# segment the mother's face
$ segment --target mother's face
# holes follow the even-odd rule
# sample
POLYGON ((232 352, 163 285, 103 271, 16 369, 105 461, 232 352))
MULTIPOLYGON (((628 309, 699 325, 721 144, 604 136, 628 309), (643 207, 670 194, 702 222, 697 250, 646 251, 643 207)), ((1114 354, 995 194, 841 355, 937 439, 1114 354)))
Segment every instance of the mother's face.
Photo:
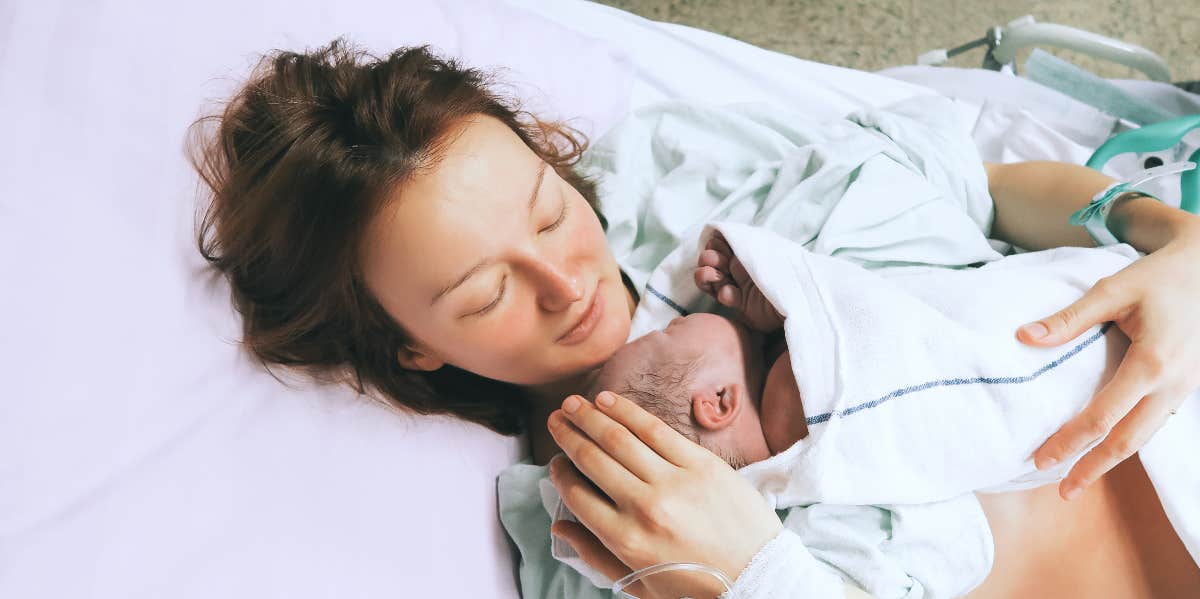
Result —
POLYGON ((630 328, 628 296, 598 219, 582 195, 555 173, 502 122, 482 114, 463 120, 448 138, 453 140, 438 165, 398 187, 390 201, 369 226, 362 257, 365 282, 379 302, 415 341, 397 357, 405 368, 431 370, 450 364, 486 377, 524 385, 546 384, 575 376, 602 363, 624 343, 630 328))

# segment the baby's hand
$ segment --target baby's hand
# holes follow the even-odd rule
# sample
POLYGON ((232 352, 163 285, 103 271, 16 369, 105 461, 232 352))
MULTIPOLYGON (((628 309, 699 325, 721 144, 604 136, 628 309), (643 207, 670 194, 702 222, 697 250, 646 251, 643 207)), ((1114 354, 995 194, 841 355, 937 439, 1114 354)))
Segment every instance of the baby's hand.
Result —
POLYGON ((719 233, 715 233, 699 256, 697 267, 694 272, 694 281, 698 288, 714 298, 721 304, 737 311, 741 319, 747 326, 764 333, 774 332, 782 326, 784 319, 758 288, 740 261, 733 253, 729 245, 719 233))

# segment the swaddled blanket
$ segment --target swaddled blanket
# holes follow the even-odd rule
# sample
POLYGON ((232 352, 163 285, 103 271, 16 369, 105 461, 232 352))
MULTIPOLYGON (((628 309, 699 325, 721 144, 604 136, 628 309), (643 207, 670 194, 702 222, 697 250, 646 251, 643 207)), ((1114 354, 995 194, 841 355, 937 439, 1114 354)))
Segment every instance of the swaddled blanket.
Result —
MULTIPOLYGON (((718 307, 690 281, 703 225, 714 220, 743 222, 772 230, 818 253, 838 256, 871 269, 960 268, 1001 258, 1005 244, 986 239, 992 225, 993 208, 980 158, 954 103, 942 96, 930 96, 824 123, 767 105, 710 106, 671 101, 636 110, 588 150, 578 168, 596 180, 609 241, 617 261, 642 293, 629 339, 662 327, 685 311, 715 311, 718 307)), ((953 596, 977 583, 972 566, 939 568, 921 559, 952 529, 926 526, 925 506, 812 506, 789 508, 785 522, 809 547, 805 561, 788 566, 829 572, 871 590, 879 599, 953 596), (888 568, 876 567, 881 553, 895 556, 888 568)), ((549 526, 556 507, 544 501, 538 483, 546 478, 546 468, 520 463, 503 472, 499 481, 500 518, 521 554, 519 577, 525 598, 562 597, 597 599, 610 597, 577 570, 551 557, 549 526)), ((954 557, 973 564, 990 563, 990 537, 972 552, 954 557)), ((949 500, 987 529, 977 505, 956 499, 949 500)))
MULTIPOLYGON (((766 298, 784 315, 784 330, 809 429, 808 436, 783 452, 739 470, 777 509, 796 508, 784 522, 807 544, 804 559, 793 567, 805 569, 803 596, 825 597, 847 577, 870 592, 892 597, 901 588, 911 596, 956 596, 978 585, 991 569, 992 537, 973 491, 1009 490, 1058 480, 1073 461, 1047 472, 1036 471, 1029 456, 1043 440, 1086 405, 1119 364, 1129 341, 1111 324, 1099 325, 1065 347, 1035 348, 1019 343, 1012 332, 1021 324, 1077 299, 1101 278, 1117 272, 1139 257, 1127 244, 1098 249, 1063 248, 1006 257, 973 270, 911 269, 885 276, 840 259, 818 255, 777 234, 741 223, 709 225, 701 237, 720 231, 766 298)), ((541 485, 543 508, 559 517, 568 516, 550 485, 541 485)), ((608 583, 579 559, 567 560, 601 587, 608 583)))
POLYGON ((785 451, 740 470, 777 508, 816 503, 859 504, 936 502, 979 490, 1007 490, 1058 480, 1074 462, 1069 459, 1052 471, 1038 472, 1031 461, 1033 450, 1089 402, 1121 362, 1129 339, 1111 323, 1096 326, 1067 345, 1050 348, 1030 347, 1016 340, 1017 327, 1075 301, 1103 277, 1114 274, 1139 257, 1134 249, 1124 244, 1102 248, 1062 248, 1010 256, 971 270, 926 269, 888 278, 845 261, 820 255, 776 234, 733 222, 708 228, 721 232, 763 293, 785 318, 784 330, 810 434, 785 451))

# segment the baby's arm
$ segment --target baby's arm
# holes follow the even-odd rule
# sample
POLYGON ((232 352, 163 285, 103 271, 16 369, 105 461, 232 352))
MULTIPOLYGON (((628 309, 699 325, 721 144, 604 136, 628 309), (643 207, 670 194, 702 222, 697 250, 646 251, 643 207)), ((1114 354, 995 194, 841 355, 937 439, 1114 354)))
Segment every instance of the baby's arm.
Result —
POLYGON ((747 326, 764 333, 774 332, 782 327, 784 319, 775 308, 764 296, 722 236, 715 232, 701 253, 694 274, 694 281, 698 288, 714 298, 721 304, 737 311, 740 318, 747 326))

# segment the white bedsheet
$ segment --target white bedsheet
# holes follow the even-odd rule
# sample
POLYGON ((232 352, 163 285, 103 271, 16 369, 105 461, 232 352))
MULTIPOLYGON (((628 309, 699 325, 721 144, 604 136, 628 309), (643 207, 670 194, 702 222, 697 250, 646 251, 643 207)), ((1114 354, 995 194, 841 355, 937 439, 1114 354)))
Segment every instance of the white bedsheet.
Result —
POLYGON ((283 387, 231 344, 240 330, 223 281, 206 278, 190 234, 196 179, 182 156, 183 132, 205 103, 223 97, 246 75, 257 54, 270 49, 315 47, 343 34, 377 52, 427 41, 478 66, 512 66, 506 79, 544 115, 569 118, 589 135, 602 132, 630 107, 664 96, 714 100, 767 99, 832 114, 913 94, 917 87, 890 79, 789 58, 698 30, 655 24, 609 8, 578 1, 535 3, 453 2, 218 0, 201 3, 79 3, 27 0, 0 4, 0 110, 6 116, 0 154, 0 308, 5 324, 0 353, 0 597, 516 597, 513 556, 496 517, 494 476, 522 453, 518 441, 448 419, 402 417, 356 399, 344 388, 283 387))
POLYGON ((0 4, 0 113, 5 115, 0 157, 0 306, 5 322, 0 349, 0 597, 174 597, 516 597, 513 555, 496 518, 494 475, 522 454, 519 442, 448 418, 405 418, 355 399, 345 388, 283 387, 235 347, 239 327, 224 281, 205 278, 190 233, 197 180, 182 156, 183 133, 205 103, 224 97, 249 70, 258 52, 315 47, 343 34, 376 52, 427 41, 475 66, 511 66, 506 78, 538 113, 567 119, 591 136, 602 132, 627 110, 661 98, 777 102, 827 117, 912 96, 923 88, 889 78, 795 59, 696 29, 660 24, 582 0, 491 2, 213 0, 201 3, 73 2, 25 0, 0 4))

